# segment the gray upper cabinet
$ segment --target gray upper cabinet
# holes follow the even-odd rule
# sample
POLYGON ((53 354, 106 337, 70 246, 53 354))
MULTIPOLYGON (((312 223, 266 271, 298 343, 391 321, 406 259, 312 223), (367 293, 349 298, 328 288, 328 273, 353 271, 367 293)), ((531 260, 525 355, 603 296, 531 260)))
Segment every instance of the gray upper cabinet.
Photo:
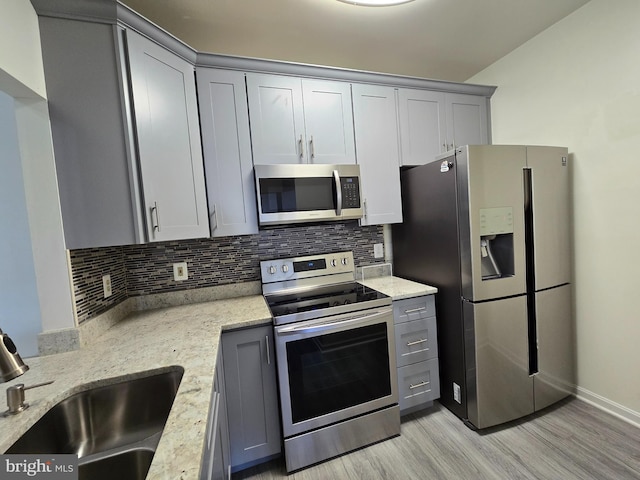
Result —
POLYGON ((123 30, 128 53, 133 109, 135 119, 138 156, 147 227, 147 239, 157 241, 207 237, 209 233, 209 228, 194 71, 194 67, 183 59, 131 30, 123 30))
POLYGON ((360 225, 368 225, 398 223, 402 221, 402 207, 400 187, 398 128, 396 100, 396 91, 393 87, 358 84, 352 85, 355 135, 357 151, 357 162, 360 166, 362 185, 362 196, 364 204, 364 214, 360 225))
POLYGON ((248 112, 244 73, 235 71, 199 67, 196 72, 206 179, 211 233, 212 237, 251 234, 258 233, 258 228, 248 112))
POLYGON ((96 13, 83 11, 84 7, 94 8, 97 4, 33 0, 39 19, 45 76, 66 246, 72 249, 142 243, 149 241, 202 237, 208 236, 209 232, 193 66, 181 56, 118 24, 121 5, 115 3, 96 13))
POLYGON ((412 89, 398 89, 401 148, 401 162, 402 166, 422 165, 438 155, 459 145, 488 143, 487 116, 487 98, 481 96, 412 89))
POLYGON ((247 86, 254 164, 314 163, 323 164, 355 164, 355 153, 350 83, 309 79, 276 75, 247 73, 247 86))

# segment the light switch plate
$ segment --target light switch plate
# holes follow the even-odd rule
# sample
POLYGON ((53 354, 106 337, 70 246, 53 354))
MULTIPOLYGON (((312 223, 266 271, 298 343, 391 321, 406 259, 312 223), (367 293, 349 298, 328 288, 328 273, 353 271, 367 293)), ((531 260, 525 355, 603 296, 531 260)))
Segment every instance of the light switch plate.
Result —
POLYGON ((374 258, 383 258, 384 256, 384 245, 381 243, 376 243, 378 244, 374 244, 374 258))
POLYGON ((177 263, 174 263, 173 266, 174 280, 177 281, 183 281, 188 279, 188 272, 187 263, 185 262, 181 262, 177 263))

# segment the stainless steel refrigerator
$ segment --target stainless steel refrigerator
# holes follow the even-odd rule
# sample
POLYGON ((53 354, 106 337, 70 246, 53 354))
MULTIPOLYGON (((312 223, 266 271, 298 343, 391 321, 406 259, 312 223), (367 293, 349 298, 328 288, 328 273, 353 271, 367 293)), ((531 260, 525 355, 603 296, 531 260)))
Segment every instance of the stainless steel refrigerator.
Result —
POLYGON ((570 279, 571 275, 570 180, 567 149, 558 147, 494 145, 460 147, 429 163, 401 172, 404 223, 392 226, 394 275, 437 286, 436 299, 441 392, 440 402, 471 426, 479 429, 503 423, 545 408, 570 394, 574 384, 574 346, 570 279))

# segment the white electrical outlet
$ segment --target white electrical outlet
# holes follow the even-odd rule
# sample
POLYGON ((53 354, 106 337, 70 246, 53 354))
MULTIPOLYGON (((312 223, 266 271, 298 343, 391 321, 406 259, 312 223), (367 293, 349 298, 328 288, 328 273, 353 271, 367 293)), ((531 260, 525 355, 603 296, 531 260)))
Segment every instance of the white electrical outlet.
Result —
POLYGON ((384 245, 381 243, 376 243, 378 244, 374 244, 374 258, 383 258, 384 256, 384 245))
POLYGON ((173 268, 174 280, 177 281, 183 281, 188 279, 188 274, 187 263, 185 262, 181 262, 179 263, 175 263, 173 264, 173 268))
POLYGON ((460 386, 454 382, 453 385, 453 390, 454 400, 459 403, 461 404, 461 393, 460 386))
POLYGON ((112 287, 110 274, 105 274, 107 275, 102 276, 103 290, 103 294, 104 298, 109 298, 112 294, 112 287))

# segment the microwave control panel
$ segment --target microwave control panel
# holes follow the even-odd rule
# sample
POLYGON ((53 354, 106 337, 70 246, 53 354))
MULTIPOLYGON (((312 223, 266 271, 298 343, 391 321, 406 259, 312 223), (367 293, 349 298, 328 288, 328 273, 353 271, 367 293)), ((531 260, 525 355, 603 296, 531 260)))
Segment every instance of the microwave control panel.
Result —
POLYGON ((360 197, 359 182, 358 177, 341 177, 340 179, 342 194, 342 208, 360 208, 360 197))

